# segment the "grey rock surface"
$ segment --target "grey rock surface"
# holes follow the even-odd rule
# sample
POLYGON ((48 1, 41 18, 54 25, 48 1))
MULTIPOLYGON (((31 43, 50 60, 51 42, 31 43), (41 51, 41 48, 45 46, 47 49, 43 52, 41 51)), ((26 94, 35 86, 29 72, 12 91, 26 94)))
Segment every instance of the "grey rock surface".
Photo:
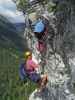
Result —
MULTIPOLYGON (((27 35, 29 40, 28 43, 30 48, 32 48, 33 53, 36 59, 40 62, 41 66, 39 70, 41 74, 42 70, 49 75, 48 76, 49 81, 46 88, 40 93, 39 94, 36 90, 30 95, 29 100, 75 100, 74 88, 73 83, 75 83, 75 37, 75 27, 74 29, 75 23, 74 25, 75 18, 73 8, 70 9, 72 9, 71 13, 69 13, 70 7, 72 7, 69 3, 63 0, 63 2, 60 0, 59 4, 56 6, 62 7, 62 9, 59 9, 55 14, 53 13, 49 14, 50 16, 50 24, 54 31, 55 36, 52 42, 54 43, 51 46, 51 42, 48 40, 46 40, 47 44, 47 50, 42 56, 37 50, 35 47, 37 42, 37 40, 34 36, 30 36, 33 38, 29 39, 29 35, 27 35), (42 64, 42 61, 46 60, 47 60, 46 64, 42 64), (69 9, 66 9, 67 8, 69 9), (42 67, 43 66, 43 69, 42 67)), ((50 38, 50 32, 48 35, 48 38, 50 38)))

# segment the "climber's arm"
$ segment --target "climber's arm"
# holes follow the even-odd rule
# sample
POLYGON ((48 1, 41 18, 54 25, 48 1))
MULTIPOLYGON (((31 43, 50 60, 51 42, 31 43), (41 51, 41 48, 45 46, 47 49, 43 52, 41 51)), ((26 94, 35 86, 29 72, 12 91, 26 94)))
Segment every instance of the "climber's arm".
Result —
POLYGON ((31 66, 35 69, 39 67, 39 64, 37 64, 33 61, 32 60, 31 66))

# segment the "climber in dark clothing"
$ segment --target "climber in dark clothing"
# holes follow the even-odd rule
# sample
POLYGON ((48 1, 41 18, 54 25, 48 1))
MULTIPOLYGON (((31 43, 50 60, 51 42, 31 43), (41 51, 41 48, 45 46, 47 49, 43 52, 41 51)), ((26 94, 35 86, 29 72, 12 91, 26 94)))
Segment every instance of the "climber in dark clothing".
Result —
POLYGON ((44 51, 46 48, 45 42, 43 41, 45 41, 44 38, 45 37, 47 36, 48 30, 47 26, 44 24, 43 20, 40 20, 35 24, 34 29, 33 31, 35 35, 38 40, 38 44, 37 47, 40 52, 44 51))

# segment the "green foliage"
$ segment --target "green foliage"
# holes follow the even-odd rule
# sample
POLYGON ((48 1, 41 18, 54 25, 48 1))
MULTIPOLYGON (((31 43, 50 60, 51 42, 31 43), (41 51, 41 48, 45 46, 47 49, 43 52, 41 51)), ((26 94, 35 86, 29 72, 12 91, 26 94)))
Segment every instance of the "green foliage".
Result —
POLYGON ((51 12, 56 10, 56 5, 52 3, 48 3, 48 11, 51 12))
MULTIPOLYGON (((24 12, 28 9, 30 8, 28 1, 29 0, 17 0, 18 4, 17 2, 17 8, 22 11, 24 12)), ((50 0, 38 0, 40 4, 44 5, 45 4, 50 0)))
POLYGON ((27 0, 18 0, 18 6, 17 4, 18 9, 24 12, 25 12, 28 6, 28 4, 27 0))
POLYGON ((16 49, 11 48, 11 51, 10 50, 10 49, 6 49, 2 47, 0 47, 0 100, 28 100, 28 98, 31 92, 35 89, 36 85, 29 80, 28 79, 26 83, 22 82, 19 78, 19 72, 18 74, 19 67, 19 63, 21 59, 20 57, 20 53, 17 52, 16 49), (12 52, 13 55, 13 51, 14 53, 18 58, 14 57, 16 56, 11 55, 12 52))
POLYGON ((32 82, 28 80, 27 83, 24 84, 24 82, 21 82, 19 79, 19 72, 18 74, 19 67, 19 63, 21 62, 23 55, 21 51, 19 49, 23 47, 23 49, 24 51, 26 47, 27 49, 27 45, 23 43, 26 43, 25 39, 23 42, 23 38, 21 38, 16 30, 16 29, 13 24, 8 21, 5 17, 1 16, 0 17, 0 100, 28 100, 29 94, 34 90, 36 85, 32 83, 32 82))

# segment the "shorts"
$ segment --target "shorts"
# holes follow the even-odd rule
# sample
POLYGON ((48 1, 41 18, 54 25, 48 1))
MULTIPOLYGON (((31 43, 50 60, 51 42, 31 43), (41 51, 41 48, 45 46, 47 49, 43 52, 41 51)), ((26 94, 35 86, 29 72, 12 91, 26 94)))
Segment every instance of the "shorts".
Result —
POLYGON ((34 73, 30 73, 29 77, 32 81, 37 83, 38 82, 41 80, 40 74, 39 74, 35 72, 34 73))

